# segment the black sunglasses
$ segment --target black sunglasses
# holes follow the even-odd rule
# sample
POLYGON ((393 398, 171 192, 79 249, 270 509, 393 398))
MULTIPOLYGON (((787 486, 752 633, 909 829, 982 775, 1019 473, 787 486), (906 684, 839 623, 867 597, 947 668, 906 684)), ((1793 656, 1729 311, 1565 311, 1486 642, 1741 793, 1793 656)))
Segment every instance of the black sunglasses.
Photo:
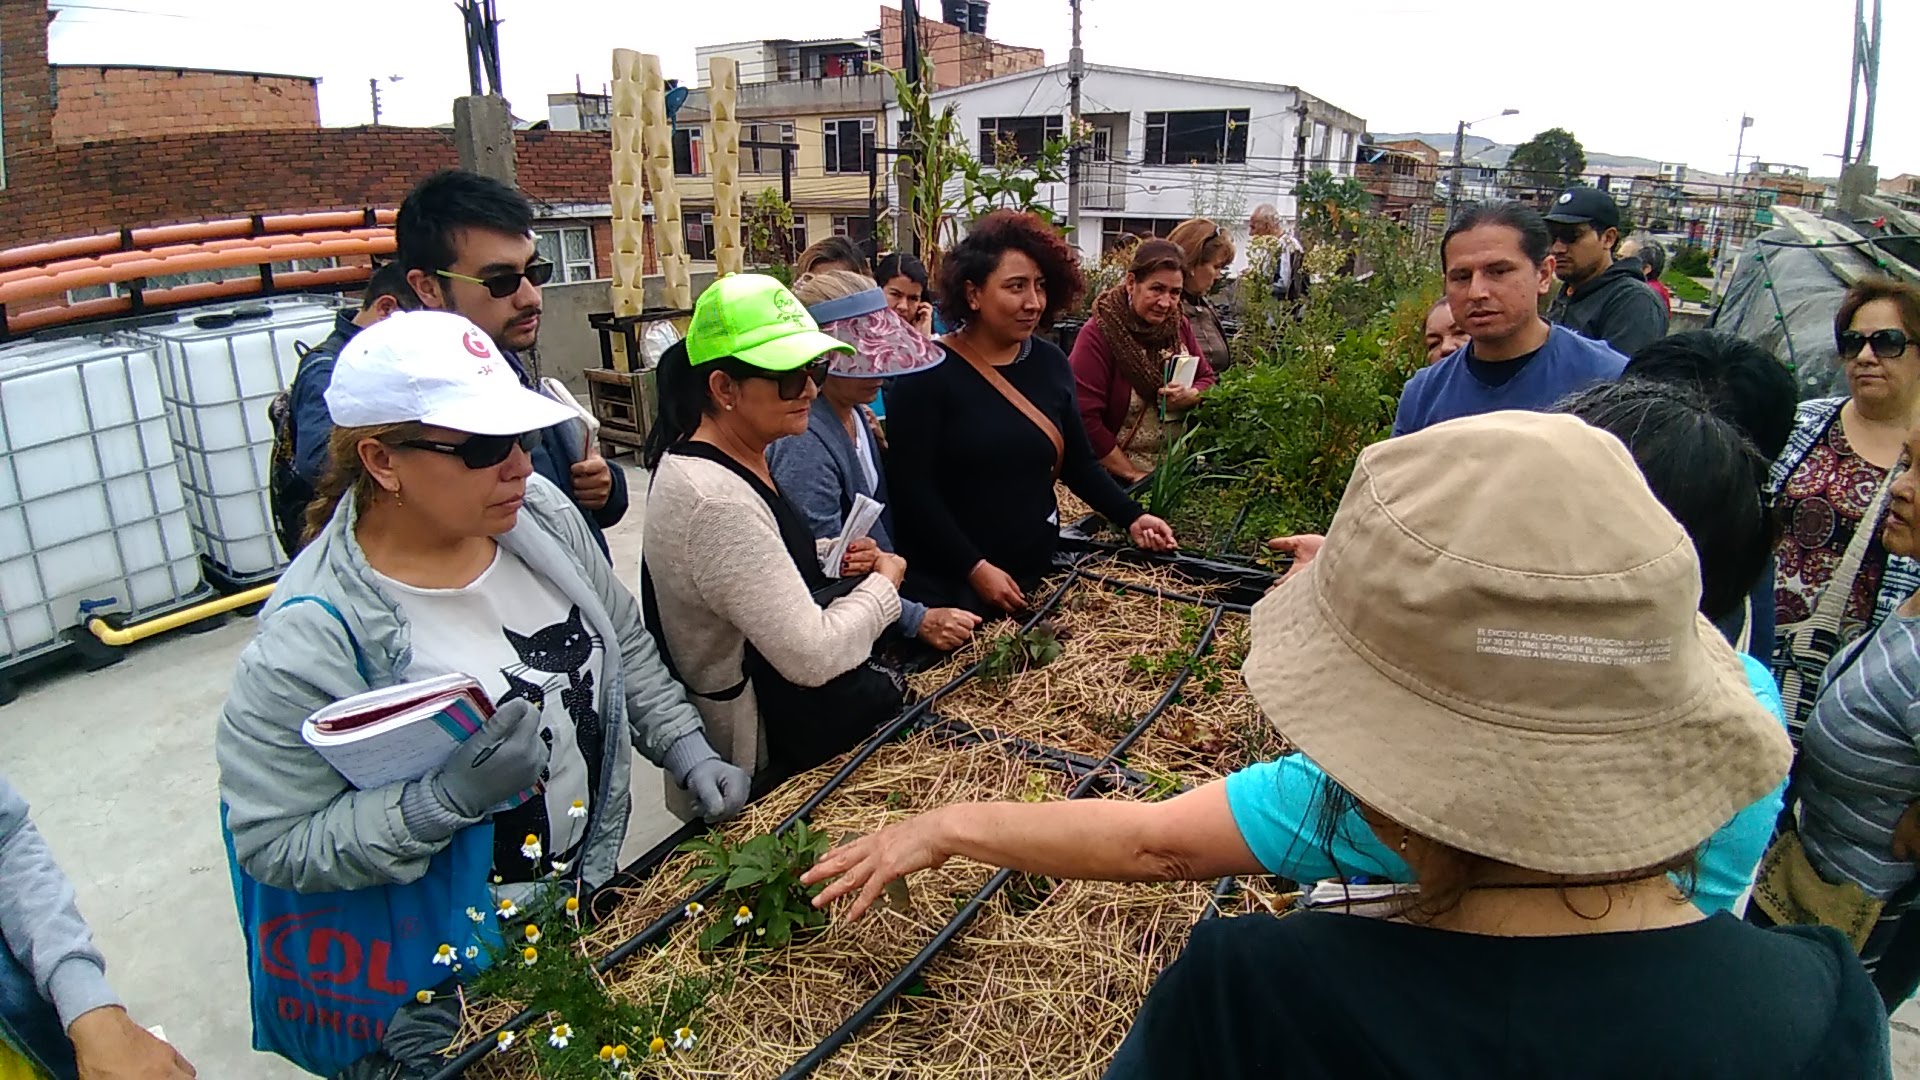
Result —
POLYGON ((823 387, 829 372, 829 362, 823 358, 814 361, 803 367, 785 372, 764 372, 757 370, 742 373, 745 377, 765 379, 776 383, 779 396, 784 401, 794 401, 802 397, 805 391, 806 383, 810 380, 816 388, 823 387))
POLYGON ((1578 241, 1589 226, 1577 223, 1571 223, 1549 222, 1548 226, 1549 232, 1553 240, 1567 244, 1572 244, 1578 241))
POLYGON ((480 278, 444 270, 434 271, 438 276, 483 285, 493 298, 502 299, 513 295, 520 289, 522 280, 530 282, 536 287, 544 286, 551 280, 554 270, 554 264, 543 259, 537 259, 527 264, 523 271, 507 271, 484 278, 480 278))
POLYGON ((1857 358, 1866 346, 1870 346, 1875 357, 1884 360, 1900 358, 1912 341, 1903 330, 1889 328, 1866 334, 1852 330, 1841 331, 1836 336, 1836 344, 1841 357, 1849 360, 1857 358))
POLYGON ((478 470, 497 466, 507 460, 516 445, 530 453, 540 440, 541 432, 537 430, 516 435, 471 435, 461 443, 449 443, 424 439, 404 440, 397 445, 458 457, 470 469, 478 470))

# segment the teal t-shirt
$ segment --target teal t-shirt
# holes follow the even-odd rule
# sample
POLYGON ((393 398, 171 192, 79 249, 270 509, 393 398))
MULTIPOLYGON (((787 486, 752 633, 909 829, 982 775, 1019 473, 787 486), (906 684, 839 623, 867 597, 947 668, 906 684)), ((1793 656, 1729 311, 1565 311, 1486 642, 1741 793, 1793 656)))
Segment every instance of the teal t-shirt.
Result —
MULTIPOLYGON (((1226 778, 1226 795, 1236 824, 1250 850, 1269 873, 1301 882, 1361 876, 1400 883, 1413 879, 1409 866, 1374 834, 1356 810, 1350 809, 1336 821, 1328 851, 1316 840, 1324 807, 1325 773, 1301 753, 1239 770, 1226 778)), ((1705 843, 1699 853, 1698 876, 1693 889, 1694 904, 1708 914, 1731 909, 1745 893, 1773 832, 1784 800, 1785 781, 1776 790, 1740 811, 1705 843)), ((1785 725, 1779 691, 1767 666, 1742 653, 1742 658, 1753 693, 1785 725)))

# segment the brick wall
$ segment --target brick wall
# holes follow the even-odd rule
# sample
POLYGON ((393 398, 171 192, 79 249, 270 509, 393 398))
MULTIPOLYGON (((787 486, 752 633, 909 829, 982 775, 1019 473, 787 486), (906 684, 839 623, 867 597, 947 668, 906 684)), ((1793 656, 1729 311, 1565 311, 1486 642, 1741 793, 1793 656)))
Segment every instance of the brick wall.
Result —
MULTIPOLYGON (((249 215, 365 207, 396 207, 413 184, 432 171, 459 164, 450 132, 430 129, 338 128, 287 131, 196 133, 22 149, 14 137, 14 113, 7 112, 7 186, 0 194, 0 247, 136 227, 249 215)), ((519 184, 538 203, 606 203, 611 173, 608 133, 538 131, 517 133, 516 162, 519 184)))
POLYGON ((68 144, 133 136, 154 136, 201 131, 319 128, 320 122, 315 80, 309 78, 191 70, 172 70, 137 67, 89 67, 57 65, 52 68, 58 96, 51 130, 55 143, 68 144))
MULTIPOLYGON (((982 35, 964 31, 947 24, 920 18, 918 36, 920 52, 932 63, 932 86, 937 89, 952 88, 1046 66, 1043 50, 1007 45, 982 35)), ((903 66, 902 17, 897 9, 882 7, 881 15, 882 64, 896 70, 903 66)))
POLYGON ((22 0, 0 0, 0 111, 7 177, 10 182, 16 153, 51 142, 52 79, 47 64, 47 25, 52 16, 44 4, 22 0))

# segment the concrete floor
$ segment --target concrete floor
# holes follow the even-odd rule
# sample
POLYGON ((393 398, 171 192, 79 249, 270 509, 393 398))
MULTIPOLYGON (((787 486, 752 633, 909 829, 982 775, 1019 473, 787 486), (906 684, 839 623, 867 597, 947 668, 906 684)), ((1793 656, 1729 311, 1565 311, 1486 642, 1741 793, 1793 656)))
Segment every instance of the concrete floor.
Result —
MULTIPOLYGON (((238 655, 253 635, 253 620, 236 618, 206 633, 171 633, 133 647, 122 662, 96 673, 67 669, 22 682, 20 698, 0 710, 0 769, 32 804, 34 819, 77 889, 79 904, 109 962, 109 978, 140 1023, 159 1026, 207 1080, 293 1080, 306 1075, 276 1057, 251 1051, 244 950, 218 824, 218 789, 212 737, 238 655)), ((623 863, 651 846, 680 824, 665 811, 659 769, 635 757, 634 808, 623 863)), ((620 577, 637 584, 645 474, 629 470, 636 505, 609 538, 620 577)))
MULTIPOLYGON (((243 939, 238 929, 217 817, 217 774, 211 749, 217 717, 238 655, 252 635, 252 620, 236 619, 203 634, 174 633, 134 647, 120 664, 96 673, 67 672, 24 683, 18 700, 0 710, 0 768, 33 805, 35 819, 76 888, 80 905, 109 961, 109 977, 138 1021, 160 1026, 207 1080, 295 1080, 306 1075, 278 1058, 251 1051, 243 939)), ((664 810, 660 770, 635 758, 633 815, 623 862, 654 844, 679 824, 664 810)), ((637 583, 645 474, 628 471, 635 508, 608 537, 621 578, 637 583)), ((1891 1022, 1895 1077, 1920 1080, 1920 1002, 1908 1002, 1891 1022)))

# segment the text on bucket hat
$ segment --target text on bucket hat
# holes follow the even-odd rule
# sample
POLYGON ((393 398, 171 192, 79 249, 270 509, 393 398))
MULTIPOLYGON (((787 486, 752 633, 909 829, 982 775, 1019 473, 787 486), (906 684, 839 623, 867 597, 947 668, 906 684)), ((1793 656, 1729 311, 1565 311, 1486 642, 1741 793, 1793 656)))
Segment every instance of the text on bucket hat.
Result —
POLYGON ((367 427, 412 422, 478 435, 512 435, 541 429, 579 417, 575 409, 523 387, 513 367, 485 332, 461 316, 441 311, 397 312, 356 334, 339 353, 325 398, 333 424, 342 427, 367 427))
POLYGON ((1751 693, 1738 657, 1696 609, 1701 585, 1690 539, 1653 495, 1618 440, 1569 416, 1505 412, 1457 420, 1371 446, 1362 453, 1317 559, 1255 606, 1245 681, 1277 729, 1354 796, 1415 834, 1501 862, 1555 874, 1607 874, 1652 867, 1690 850, 1783 779, 1792 753, 1783 728, 1751 693))
POLYGON ((852 347, 821 332, 812 317, 787 288, 768 275, 734 274, 719 278, 698 297, 685 343, 692 366, 730 356, 767 371, 782 372, 803 367, 829 352, 848 351, 852 347))
POLYGON ((852 347, 853 352, 835 354, 830 361, 831 374, 846 378, 892 378, 926 371, 940 364, 947 354, 938 344, 915 329, 890 308, 884 291, 875 287, 852 295, 812 304, 807 311, 819 323, 822 331, 852 347))

